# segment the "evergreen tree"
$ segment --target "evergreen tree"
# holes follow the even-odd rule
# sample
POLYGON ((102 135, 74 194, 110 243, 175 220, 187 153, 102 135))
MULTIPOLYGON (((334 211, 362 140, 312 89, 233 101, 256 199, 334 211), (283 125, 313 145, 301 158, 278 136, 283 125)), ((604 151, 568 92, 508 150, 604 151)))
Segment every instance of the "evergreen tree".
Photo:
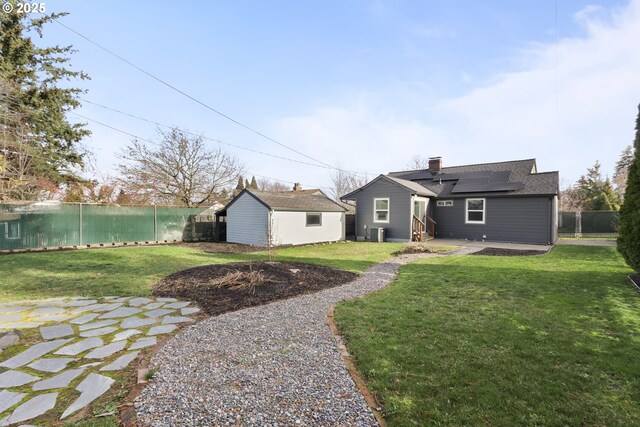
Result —
POLYGON ((258 185, 255 176, 252 176, 252 179, 250 184, 250 188, 253 189, 258 189, 258 185))
POLYGON ((244 188, 250 189, 251 188, 248 179, 245 179, 244 188))
POLYGON ((238 182, 236 188, 237 191, 235 192, 239 193, 240 192, 245 188, 244 183, 243 177, 240 175, 238 178, 238 182))
POLYGON ((619 201, 619 197, 614 190, 610 180, 606 179, 600 187, 599 192, 592 198, 588 200, 587 210, 598 211, 616 211, 620 209, 619 201))
POLYGON ((634 158, 629 168, 624 202, 620 211, 620 227, 617 245, 619 251, 623 256, 631 268, 640 273, 640 106, 639 104, 635 130, 636 130, 634 145, 634 158))
MULTIPOLYGON (((83 165, 83 155, 79 146, 81 139, 90 134, 83 124, 70 123, 65 114, 81 105, 77 98, 85 91, 70 86, 68 82, 78 79, 88 79, 87 75, 79 71, 73 71, 68 66, 70 56, 74 51, 71 46, 36 47, 31 37, 36 35, 42 37, 44 25, 66 14, 53 14, 33 19, 33 15, 16 13, 15 0, 8 0, 14 7, 14 12, 0 14, 0 80, 10 88, 11 96, 2 101, 3 112, 0 123, 6 134, 11 134, 12 138, 3 140, 3 144, 23 144, 32 149, 29 161, 29 173, 37 179, 43 179, 57 184, 73 182, 80 180, 72 170, 83 165)), ((7 161, 12 162, 12 157, 7 155, 7 161)), ((10 146, 11 151, 17 150, 10 146)))
POLYGON ((581 208, 588 211, 609 210, 619 210, 619 197, 615 192, 609 179, 603 180, 600 170, 601 166, 600 162, 596 161, 593 167, 587 169, 587 174, 580 177, 577 183, 576 189, 578 197, 581 202, 581 208))

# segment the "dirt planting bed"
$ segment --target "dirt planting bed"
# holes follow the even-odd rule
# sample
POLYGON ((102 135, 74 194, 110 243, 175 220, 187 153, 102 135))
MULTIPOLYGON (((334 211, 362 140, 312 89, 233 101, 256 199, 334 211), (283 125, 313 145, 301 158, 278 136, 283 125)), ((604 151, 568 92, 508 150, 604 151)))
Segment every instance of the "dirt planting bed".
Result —
POLYGON ((297 295, 311 293, 345 284, 356 278, 357 274, 319 265, 284 262, 243 262, 237 263, 207 265, 177 272, 161 280, 154 288, 152 294, 159 297, 173 297, 197 302, 208 315, 216 315, 285 298, 289 298, 297 295))
POLYGON ((500 248, 488 247, 478 251, 471 254, 473 255, 496 256, 524 256, 543 255, 549 252, 548 250, 532 250, 512 249, 500 248))

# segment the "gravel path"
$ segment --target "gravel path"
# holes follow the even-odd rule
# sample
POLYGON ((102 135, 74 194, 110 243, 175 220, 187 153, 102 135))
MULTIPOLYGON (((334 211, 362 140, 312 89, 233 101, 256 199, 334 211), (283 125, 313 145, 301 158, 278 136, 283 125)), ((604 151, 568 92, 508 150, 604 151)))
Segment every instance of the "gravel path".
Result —
MULTIPOLYGON (((330 306, 341 300, 360 296, 384 287, 394 279, 401 265, 416 259, 438 255, 420 254, 397 257, 371 267, 356 280, 340 287, 217 316, 189 327, 168 342, 151 362, 158 372, 135 402, 138 424, 144 426, 195 426, 228 425, 250 426, 329 425, 354 426, 376 426, 377 422, 348 373, 333 336, 326 324, 326 316, 330 306)), ((471 253, 479 248, 464 248, 454 254, 471 253)))

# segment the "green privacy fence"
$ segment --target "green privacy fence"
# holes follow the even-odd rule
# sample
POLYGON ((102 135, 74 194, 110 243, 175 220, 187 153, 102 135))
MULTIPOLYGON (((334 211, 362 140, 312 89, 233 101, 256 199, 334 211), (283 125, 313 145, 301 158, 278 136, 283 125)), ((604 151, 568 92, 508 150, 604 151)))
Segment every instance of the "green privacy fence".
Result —
POLYGON ((616 236, 618 232, 619 222, 619 215, 617 211, 585 211, 581 212, 559 212, 558 219, 558 232, 560 236, 570 237, 593 236, 616 236))
POLYGON ((213 223, 212 214, 205 208, 156 207, 152 206, 112 206, 85 204, 63 204, 43 202, 41 203, 18 203, 0 204, 0 250, 69 247, 78 246, 135 242, 144 243, 158 242, 212 240, 213 235, 213 223))

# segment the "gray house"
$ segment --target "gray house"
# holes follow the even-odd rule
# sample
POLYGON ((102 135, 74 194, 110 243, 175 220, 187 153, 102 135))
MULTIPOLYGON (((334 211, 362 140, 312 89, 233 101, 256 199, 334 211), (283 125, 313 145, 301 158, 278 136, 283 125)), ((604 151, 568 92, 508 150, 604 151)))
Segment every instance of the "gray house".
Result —
POLYGON ((557 218, 559 183, 559 172, 538 172, 535 159, 447 167, 443 167, 441 158, 430 158, 428 169, 393 172, 379 176, 364 186, 342 197, 342 199, 356 202, 356 236, 358 240, 412 241, 423 240, 429 236, 447 238, 543 244, 553 244, 557 238, 557 218))

